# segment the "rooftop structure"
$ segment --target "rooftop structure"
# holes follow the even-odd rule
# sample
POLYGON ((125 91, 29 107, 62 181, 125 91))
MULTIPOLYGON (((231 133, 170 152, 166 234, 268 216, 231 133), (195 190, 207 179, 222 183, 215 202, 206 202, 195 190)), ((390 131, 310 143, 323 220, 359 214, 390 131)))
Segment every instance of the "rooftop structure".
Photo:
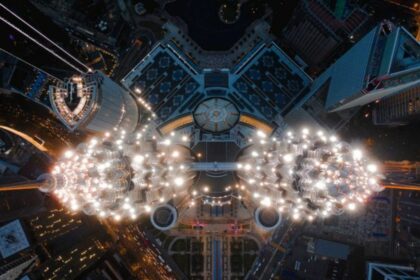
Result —
POLYGON ((191 168, 198 173, 197 180, 192 186, 193 202, 180 205, 181 211, 178 215, 184 224, 198 223, 197 214, 204 223, 215 224, 215 230, 232 230, 227 223, 230 218, 247 222, 250 216, 246 209, 235 197, 237 192, 235 175, 236 167, 234 162, 240 150, 248 145, 248 140, 258 129, 268 135, 276 131, 283 131, 285 125, 282 118, 309 90, 311 78, 272 41, 267 23, 260 21, 251 26, 245 36, 230 50, 222 53, 205 51, 196 45, 174 25, 170 23, 165 24, 166 34, 162 41, 155 45, 150 53, 121 80, 122 84, 139 98, 141 103, 147 104, 156 116, 154 120, 160 133, 167 135, 176 130, 182 134, 190 135, 190 148, 197 158, 191 168), (191 203, 195 204, 198 210, 190 209, 191 203))
POLYGON ((420 273, 415 272, 414 268, 408 266, 391 264, 375 263, 367 263, 367 280, 416 280, 420 279, 420 273))
POLYGON ((41 191, 52 192, 64 203, 74 211, 82 210, 86 215, 97 215, 101 217, 111 217, 117 221, 128 217, 135 219, 142 213, 150 212, 154 207, 169 201, 181 200, 189 196, 188 191, 195 174, 188 167, 192 158, 189 148, 175 143, 188 142, 184 137, 177 142, 175 138, 157 139, 156 134, 150 139, 143 133, 129 134, 122 130, 120 134, 113 136, 108 132, 103 139, 92 139, 89 144, 81 144, 75 151, 67 151, 55 166, 51 175, 41 175, 40 179, 44 182, 40 187, 41 191))
POLYGON ((119 128, 127 130, 127 132, 133 132, 136 127, 139 116, 137 105, 130 93, 123 89, 104 74, 99 72, 85 74, 82 76, 76 76, 65 81, 49 87, 49 94, 50 100, 53 110, 59 118, 69 129, 73 130, 77 129, 95 132, 100 132, 109 131, 115 128, 119 128))
POLYGON ((389 22, 383 22, 373 29, 326 71, 314 82, 314 88, 322 85, 328 83, 328 87, 327 96, 325 102, 325 107, 332 111, 338 111, 348 109, 357 106, 361 106, 371 102, 407 92, 411 90, 418 89, 419 83, 418 77, 420 69, 420 45, 410 33, 402 27, 398 27, 389 22))
POLYGON ((15 220, 3 226, 0 229, 0 251, 2 258, 6 258, 18 253, 25 249, 27 249, 30 245, 25 233, 19 220, 15 220))
POLYGON ((362 151, 338 140, 336 136, 328 136, 321 131, 311 134, 309 129, 305 128, 301 134, 294 135, 291 131, 284 137, 270 139, 261 133, 251 141, 252 145, 247 148, 238 159, 238 175, 245 190, 246 195, 252 197, 260 207, 272 207, 282 213, 286 213, 296 220, 303 218, 311 221, 318 217, 326 217, 332 215, 340 215, 346 210, 353 211, 358 208, 359 204, 364 202, 374 193, 382 190, 379 184, 380 179, 377 170, 377 166, 373 164, 364 156, 362 151))
POLYGON ((308 251, 319 256, 324 257, 329 257, 327 258, 346 260, 350 252, 350 246, 344 244, 331 241, 322 239, 317 239, 312 242, 308 242, 308 251))
MULTIPOLYGON (((252 43, 253 48, 232 62, 237 55, 235 51, 227 52, 223 54, 197 51, 188 52, 189 45, 173 25, 168 23, 166 27, 168 31, 165 39, 158 43, 148 55, 122 79, 122 84, 148 103, 157 116, 157 121, 160 125, 160 130, 164 133, 181 127, 190 126, 200 122, 196 114, 193 118, 190 113, 199 108, 205 107, 208 102, 216 102, 214 97, 221 98, 230 104, 240 112, 237 126, 246 125, 269 132, 281 125, 281 116, 293 107, 295 103, 307 93, 311 80, 300 67, 291 60, 272 40, 268 34, 264 22, 259 22, 248 32, 252 36, 259 36, 260 39, 252 43), (218 62, 211 65, 205 63, 209 61, 218 62)), ((230 128, 234 129, 236 121, 232 120, 230 128)))
MULTIPOLYGON (((268 34, 264 34, 266 23, 260 22, 253 26, 253 32, 264 40, 255 42, 254 48, 230 68, 201 68, 201 60, 211 59, 212 54, 188 53, 181 52, 189 46, 176 44, 174 37, 179 38, 171 24, 167 25, 168 33, 137 66, 132 69, 122 81, 127 90, 136 94, 139 101, 154 113, 150 128, 132 133, 134 128, 125 128, 78 146, 76 150, 66 152, 49 177, 41 176, 34 186, 39 185, 42 191, 51 191, 73 210, 81 209, 87 214, 113 218, 117 221, 125 217, 136 218, 140 213, 152 211, 152 222, 159 228, 172 227, 179 216, 187 217, 174 209, 178 207, 187 209, 198 201, 202 205, 222 207, 241 197, 250 197, 249 207, 275 207, 280 212, 288 212, 296 219, 304 215, 311 220, 318 216, 341 213, 346 209, 354 210, 357 204, 365 201, 373 192, 381 190, 374 165, 368 163, 360 151, 321 132, 309 137, 307 128, 296 139, 291 133, 276 140, 285 130, 284 118, 309 95, 312 79, 276 45, 268 34), (250 148, 250 136, 256 133, 259 137, 250 148), (243 150, 239 165, 235 164, 240 150, 246 147, 250 149, 243 150), (243 184, 239 185, 234 176, 237 170, 243 184), (266 188, 256 190, 256 179, 266 188), (176 141, 175 130, 183 137, 176 141), (317 190, 313 190, 311 181, 316 181, 317 190), (246 166, 257 166, 251 173, 246 166), (258 146, 269 141, 273 146, 258 146), (265 173, 274 169, 276 174, 265 173), (168 138, 160 138, 159 132, 168 138), (273 138, 264 138, 273 133, 273 138), (347 179, 344 173, 352 174, 347 179), (268 153, 274 157, 266 159, 268 153), (197 181, 193 180, 198 172, 197 181)), ((95 72, 71 79, 57 86, 50 86, 50 95, 54 110, 69 127, 84 127, 89 130, 102 131, 117 121, 124 122, 124 95, 117 97, 122 90, 101 73, 95 72), (95 111, 100 103, 99 114, 95 111), (84 126, 85 119, 90 122, 84 126)), ((280 214, 277 218, 267 214, 255 215, 262 227, 273 228, 281 221, 280 214)), ((132 122, 137 119, 128 114, 127 120, 132 122)), ((235 56, 234 51, 227 56, 235 56)))
POLYGON ((362 106, 376 101, 374 114, 374 121, 378 124, 387 124, 402 123, 418 116, 417 100, 419 93, 420 45, 410 33, 402 27, 398 27, 389 22, 382 22, 365 36, 316 79, 311 86, 311 90, 301 101, 285 118, 286 123, 294 125, 305 123, 332 129, 339 129, 362 106))
MULTIPOLYGON (((267 22, 256 21, 236 45, 224 52, 204 51, 170 22, 166 24, 164 38, 150 49, 149 53, 121 80, 122 87, 98 70, 94 71, 79 61, 87 71, 75 69, 80 73, 63 80, 57 79, 36 68, 25 68, 29 75, 27 88, 10 86, 10 77, 18 73, 13 67, 21 62, 7 58, 0 75, 10 97, 15 91, 51 110, 73 135, 97 134, 89 140, 62 140, 75 146, 65 150, 48 171, 32 165, 42 161, 32 160, 30 181, 8 181, 0 186, 0 191, 26 192, 38 190, 43 198, 56 200, 63 206, 36 214, 24 222, 37 245, 30 246, 15 236, 18 230, 7 230, 3 235, 4 255, 18 256, 15 268, 36 264, 36 270, 24 276, 50 279, 97 278, 131 279, 121 258, 125 258, 136 278, 173 279, 196 278, 249 278, 264 279, 275 278, 298 238, 312 226, 315 237, 303 246, 305 261, 296 253, 295 270, 306 270, 316 278, 329 274, 330 278, 343 278, 347 261, 355 255, 354 247, 340 242, 344 230, 353 243, 375 239, 391 247, 394 236, 388 229, 398 223, 416 238, 419 221, 407 197, 389 192, 377 195, 384 187, 399 188, 395 180, 400 174, 384 177, 382 171, 361 147, 340 140, 335 133, 371 94, 391 98, 391 94, 417 87, 418 60, 417 45, 405 29, 383 22, 319 77, 314 82, 305 71, 305 59, 289 57, 271 35, 267 22), (341 229, 327 239, 322 236, 330 234, 323 226, 328 223, 341 229), (152 114, 145 125, 137 101, 152 114), (390 219, 395 207, 406 212, 398 218, 390 219), (148 215, 151 223, 144 223, 141 215, 148 215), (349 212, 339 222, 337 216, 349 212)), ((336 52, 346 39, 350 39, 364 27, 367 14, 357 8, 348 13, 344 1, 337 1, 334 15, 319 0, 302 0, 300 9, 307 17, 286 31, 291 43, 298 43, 313 65, 319 66, 336 52)), ((100 39, 92 30, 74 26, 69 32, 91 33, 88 37, 100 39)), ((130 4, 118 1, 121 11, 131 21, 130 4)), ((133 49, 125 49, 127 59, 141 54, 136 41, 133 49)), ((98 26, 103 33, 107 27, 107 19, 100 19, 98 26)), ((44 0, 39 6, 55 16, 44 0)), ((71 4, 58 2, 62 9, 73 9, 71 4)), ((410 92, 406 99, 410 104, 416 93, 410 92)), ((148 15, 132 21, 138 26, 148 15)), ((129 35, 139 41, 140 31, 129 35)), ((32 113, 22 121, 36 120, 32 113)), ((45 50, 57 55, 49 46, 49 39, 45 50)), ((52 125, 46 124, 48 132, 54 134, 52 125)), ((400 182, 416 188, 415 182, 400 182)), ((282 274, 282 278, 297 276, 282 274)), ((2 141, 0 149, 8 143, 2 141)))
POLYGON ((4 51, 0 51, 0 56, 3 62, 0 68, 3 79, 0 84, 0 86, 6 92, 13 93, 17 93, 45 107, 54 112, 58 119, 71 131, 78 130, 92 132, 100 132, 109 131, 116 127, 124 129, 131 133, 136 128, 139 117, 139 113, 136 102, 127 90, 124 89, 103 73, 98 71, 91 73, 79 74, 64 80, 59 79, 36 67, 4 51))
POLYGON ((76 277, 93 265, 104 255, 109 248, 110 241, 110 237, 96 219, 90 219, 90 217, 79 215, 57 206, 54 201, 48 200, 45 204, 46 208, 43 212, 37 213, 18 221, 17 219, 11 223, 20 225, 12 232, 9 228, 8 232, 3 231, 2 236, 7 236, 7 242, 13 244, 15 248, 11 246, 8 250, 18 250, 4 260, 0 257, 0 279, 5 279, 9 280, 18 279, 72 279, 76 277), (20 223, 25 224, 25 233, 19 233, 23 227, 20 223), (23 244, 17 247, 18 242, 23 244), (28 241, 30 239, 30 246, 28 241))

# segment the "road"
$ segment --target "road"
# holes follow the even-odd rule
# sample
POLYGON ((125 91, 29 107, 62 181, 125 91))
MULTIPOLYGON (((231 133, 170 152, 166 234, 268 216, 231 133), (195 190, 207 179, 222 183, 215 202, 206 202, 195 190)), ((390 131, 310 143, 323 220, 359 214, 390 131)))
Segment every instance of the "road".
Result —
POLYGON ((291 249, 294 242, 296 238, 300 233, 299 228, 300 230, 304 224, 296 224, 286 219, 281 226, 274 231, 270 241, 263 247, 261 248, 259 257, 254 263, 253 267, 248 273, 246 280, 253 280, 260 279, 264 280, 267 279, 271 279, 277 272, 280 267, 282 261, 287 254, 288 250, 291 249))
MULTIPOLYGON (((153 241, 148 238, 146 233, 142 231, 134 224, 130 225, 122 225, 117 229, 119 238, 117 239, 118 249, 125 254, 123 255, 138 279, 151 280, 166 280, 185 279, 175 274, 172 268, 168 265, 159 248, 153 241)), ((115 232, 116 229, 110 229, 115 232)))

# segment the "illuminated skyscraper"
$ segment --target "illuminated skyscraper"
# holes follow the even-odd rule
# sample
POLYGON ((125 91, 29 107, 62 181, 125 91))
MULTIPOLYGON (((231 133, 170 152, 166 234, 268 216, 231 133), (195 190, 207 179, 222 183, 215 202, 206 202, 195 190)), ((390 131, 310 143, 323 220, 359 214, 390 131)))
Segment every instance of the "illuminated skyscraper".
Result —
POLYGON ((130 132, 134 131, 139 115, 137 104, 128 91, 120 86, 103 73, 98 71, 78 74, 63 80, 59 79, 40 69, 4 51, 0 51, 0 72, 2 76, 0 87, 7 93, 17 93, 51 110, 64 125, 71 131, 78 130, 92 132, 100 132, 109 131, 115 128, 122 128, 130 132))
POLYGON ((126 89, 125 90, 101 72, 94 72, 85 74, 81 76, 76 76, 56 85, 50 86, 49 91, 50 100, 53 110, 62 122, 71 130, 85 130, 93 132, 102 132, 111 130, 118 127, 124 129, 129 132, 133 132, 136 127, 138 118, 138 110, 136 102, 126 89))

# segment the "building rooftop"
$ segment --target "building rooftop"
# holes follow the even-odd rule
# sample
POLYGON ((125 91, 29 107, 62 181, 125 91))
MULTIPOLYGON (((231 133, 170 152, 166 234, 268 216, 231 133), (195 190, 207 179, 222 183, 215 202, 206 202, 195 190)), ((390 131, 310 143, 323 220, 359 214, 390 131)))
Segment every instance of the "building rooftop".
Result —
POLYGON ((0 227, 0 251, 2 258, 6 258, 11 256, 22 251, 30 246, 29 242, 27 238, 24 230, 19 220, 15 220, 0 227))
MULTIPOLYGON (((240 59, 232 68, 199 68, 201 60, 213 60, 213 54, 203 53, 199 54, 185 53, 171 40, 173 32, 168 32, 167 38, 158 43, 146 57, 122 79, 122 84, 150 104, 157 116, 157 123, 164 124, 180 118, 192 111, 208 98, 221 97, 233 103, 243 115, 247 114, 270 125, 276 117, 282 115, 293 107, 300 98, 308 92, 308 88, 312 81, 308 75, 272 41, 255 43, 254 48, 240 59)), ((250 32, 264 29, 261 25, 256 24, 250 32)), ((226 63, 229 63, 229 57, 236 54, 226 53, 226 63)), ((182 125, 193 122, 184 120, 182 125)))
POLYGON ((328 109, 334 111, 343 110, 358 106, 364 105, 379 99, 388 97, 419 85, 420 57, 420 43, 403 27, 398 27, 388 22, 382 22, 377 27, 372 30, 322 74, 318 81, 321 82, 327 79, 331 79, 327 100, 325 106, 328 109))
MULTIPOLYGON (((313 253, 317 255, 331 258, 336 259, 346 260, 350 252, 350 246, 340 243, 322 239, 317 239, 312 243, 313 248, 308 248, 308 250, 312 251, 313 253)), ((311 245, 307 246, 311 247, 311 245)))

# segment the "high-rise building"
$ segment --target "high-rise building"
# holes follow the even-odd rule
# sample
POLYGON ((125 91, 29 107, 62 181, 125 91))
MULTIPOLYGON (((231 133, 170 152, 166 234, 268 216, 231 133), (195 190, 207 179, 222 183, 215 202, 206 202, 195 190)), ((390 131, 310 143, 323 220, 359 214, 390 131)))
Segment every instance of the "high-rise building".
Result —
POLYGON ((36 190, 27 190, 20 192, 14 191, 6 192, 2 191, 4 186, 17 183, 24 184, 28 181, 32 174, 39 172, 40 168, 46 170, 47 160, 41 157, 33 147, 24 144, 23 140, 5 131, 0 131, 0 142, 3 138, 5 142, 5 153, 0 153, 1 158, 0 163, 0 223, 31 216, 45 210, 44 205, 44 198, 43 194, 36 190))
POLYGON ((383 99, 379 102, 375 104, 375 109, 373 112, 373 120, 375 124, 380 125, 402 125, 407 123, 411 121, 415 121, 420 119, 420 87, 417 86, 401 93, 383 99))
POLYGON ((95 219, 80 214, 76 215, 60 207, 52 200, 48 200, 44 203, 47 210, 28 217, 10 222, 0 228, 0 279, 19 279, 25 275, 31 279, 73 279, 101 259, 111 246, 111 239, 102 225, 95 219))
POLYGON ((96 72, 70 78, 65 81, 49 87, 49 96, 52 108, 60 120, 71 130, 79 129, 94 132, 102 132, 111 130, 116 127, 123 128, 128 132, 132 132, 136 128, 138 119, 138 108, 135 101, 128 91, 121 87, 101 72, 96 72))
POLYGON ((414 270, 414 268, 408 266, 389 264, 375 263, 371 262, 367 264, 367 280, 420 280, 420 274, 414 270))
POLYGON ((0 50, 0 72, 1 76, 0 83, 0 87, 3 92, 10 93, 19 94, 45 107, 50 108, 50 103, 48 93, 48 86, 59 81, 59 79, 51 75, 29 63, 20 59, 17 57, 3 50, 0 50))
POLYGON ((31 244, 24 228, 20 220, 14 220, 0 227, 0 279, 11 280, 18 279, 25 273, 31 269, 36 263, 38 258, 35 254, 31 254, 30 251, 31 244))
POLYGON ((130 132, 136 128, 139 113, 136 102, 129 92, 120 86, 103 73, 98 71, 78 75, 62 80, 4 51, 0 51, 0 71, 1 75, 0 88, 7 93, 19 94, 51 110, 64 125, 71 131, 78 130, 92 132, 98 132, 109 131, 116 127, 123 128, 130 132))
POLYGON ((113 280, 128 279, 126 280, 132 279, 136 279, 132 275, 130 271, 122 257, 118 252, 109 251, 99 260, 80 276, 80 279, 89 280, 99 280, 104 279, 113 280))
POLYGON ((416 258, 420 256, 420 195, 420 162, 410 162, 408 161, 394 162, 389 161, 384 163, 387 183, 388 181, 389 187, 397 189, 393 196, 394 202, 396 206, 393 217, 395 221, 395 235, 394 254, 398 256, 408 256, 416 258))
MULTIPOLYGON (((30 216, 41 212, 45 210, 43 203, 44 199, 43 195, 37 190, 25 190, 21 192, 16 191, 6 192, 0 191, 0 209, 1 213, 0 218, 0 222, 4 222, 16 218, 22 218, 30 216)), ((13 178, 21 180, 25 178, 19 177, 15 177, 13 178)), ((4 183, 4 180, 0 180, 4 183)))
POLYGON ((318 70, 328 65, 337 53, 342 45, 347 41, 354 38, 358 33, 363 33, 368 24, 369 16, 363 9, 356 7, 355 8, 347 7, 346 1, 332 1, 337 2, 334 8, 326 1, 327 3, 317 0, 302 0, 296 8, 292 19, 284 30, 281 39, 285 46, 292 52, 299 56, 307 65, 316 70, 318 70))
MULTIPOLYGON (((364 37, 352 48, 347 52, 315 81, 315 85, 321 86, 328 83, 328 91, 325 103, 325 107, 331 111, 339 111, 355 107, 364 105, 377 100, 385 99, 397 94, 409 94, 418 96, 418 92, 420 83, 420 44, 405 28, 396 26, 389 22, 382 22, 364 37)), ((399 102, 402 107, 403 103, 399 102)))
POLYGON ((388 124, 403 123, 419 117, 420 95, 420 44, 405 28, 396 26, 389 22, 384 21, 374 28, 316 79, 312 85, 311 93, 307 95, 286 120, 291 119, 295 122, 302 119, 306 122, 315 120, 322 125, 333 128, 337 128, 340 121, 340 117, 345 116, 349 117, 362 106, 377 101, 373 114, 375 124, 388 124))

